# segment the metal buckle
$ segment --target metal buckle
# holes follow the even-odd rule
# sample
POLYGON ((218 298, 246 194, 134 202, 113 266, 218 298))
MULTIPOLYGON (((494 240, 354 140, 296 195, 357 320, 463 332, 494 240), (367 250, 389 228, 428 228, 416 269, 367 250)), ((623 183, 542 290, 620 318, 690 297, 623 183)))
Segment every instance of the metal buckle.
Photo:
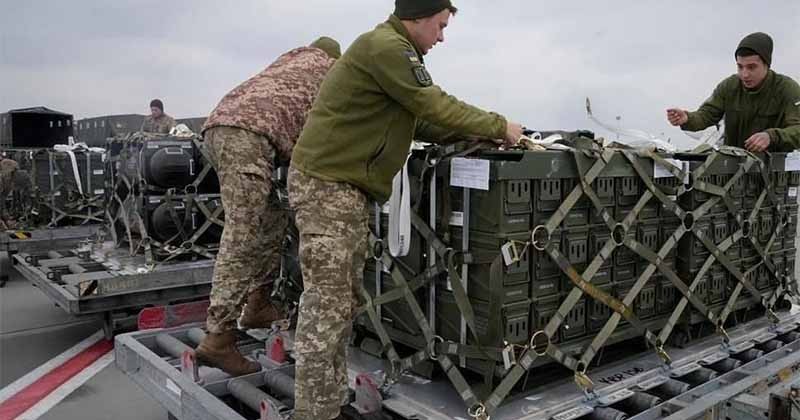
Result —
POLYGON ((476 404, 468 408, 467 412, 469 416, 475 419, 488 420, 491 418, 486 414, 486 406, 482 403, 476 403, 476 404))
POLYGON ((548 349, 551 344, 551 339, 543 330, 539 330, 532 336, 529 345, 529 349, 533 351, 538 357, 542 357, 546 355, 548 349), (547 340, 547 346, 545 346, 544 351, 540 353, 536 350, 537 344, 536 346, 535 339, 540 335, 544 335, 547 340))
POLYGON ((531 234, 531 243, 533 247, 539 251, 545 251, 546 247, 546 244, 550 242, 552 238, 552 233, 546 230, 546 227, 543 225, 539 225, 534 228, 531 234), (538 232, 543 229, 547 234, 547 238, 544 245, 540 245, 540 242, 536 238, 538 232))
POLYGON ((583 391, 587 398, 592 399, 596 397, 594 390, 594 384, 592 380, 586 374, 586 368, 585 365, 583 370, 576 370, 575 373, 574 380, 577 386, 583 391))
POLYGON ((660 359, 661 358, 665 365, 670 366, 672 362, 671 358, 664 349, 663 344, 661 344, 656 348, 656 352, 660 359))
POLYGON ((430 354, 429 358, 434 361, 438 360, 438 356, 436 353, 435 348, 437 341, 441 343, 444 343, 444 339, 440 336, 436 335, 432 338, 434 339, 429 343, 428 348, 430 354))

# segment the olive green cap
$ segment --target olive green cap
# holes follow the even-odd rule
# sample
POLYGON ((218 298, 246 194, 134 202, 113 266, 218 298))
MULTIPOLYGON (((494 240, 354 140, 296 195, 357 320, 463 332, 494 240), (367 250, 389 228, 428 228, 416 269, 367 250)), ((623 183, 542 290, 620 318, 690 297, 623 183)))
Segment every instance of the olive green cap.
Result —
POLYGON ((324 36, 319 38, 310 45, 310 47, 317 48, 325 52, 332 58, 337 59, 341 57, 341 51, 340 44, 335 40, 329 37, 324 36))

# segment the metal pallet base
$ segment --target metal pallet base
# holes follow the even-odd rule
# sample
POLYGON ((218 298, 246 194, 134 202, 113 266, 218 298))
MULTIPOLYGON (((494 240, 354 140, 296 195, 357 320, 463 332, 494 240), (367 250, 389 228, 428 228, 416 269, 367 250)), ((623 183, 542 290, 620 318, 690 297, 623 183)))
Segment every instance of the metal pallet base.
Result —
MULTIPOLYGON (((725 413, 755 412, 770 401, 770 394, 781 391, 799 378, 796 374, 800 366, 800 315, 783 314, 781 324, 776 329, 762 318, 740 326, 729 332, 733 339, 731 347, 723 348, 718 337, 710 337, 699 341, 684 349, 668 349, 676 362, 666 368, 654 353, 639 354, 590 371, 589 375, 595 383, 594 395, 587 396, 578 389, 570 378, 542 385, 514 396, 503 404, 491 419, 561 420, 621 418, 614 413, 638 420, 665 419, 725 419, 725 413), (632 412, 621 411, 626 401, 652 400, 658 392, 662 396, 657 405, 632 412), (674 395, 663 394, 664 383, 681 385, 674 395), (726 365, 738 358, 738 366, 726 365), (718 417, 705 417, 709 412, 718 417), (765 349, 762 354, 754 349, 765 349)), ((261 372, 241 378, 230 378, 219 370, 193 365, 193 349, 203 333, 199 328, 185 328, 145 331, 118 336, 115 349, 117 366, 161 403, 175 418, 189 420, 257 419, 280 419, 291 411, 292 402, 285 389, 278 389, 271 382, 292 376, 292 365, 280 365, 269 359, 264 343, 251 339, 240 342, 240 351, 261 363, 264 368, 261 372), (277 417, 264 417, 261 401, 276 409, 277 417)), ((430 380, 406 373, 381 401, 383 413, 402 419, 439 419, 468 418, 463 402, 449 383, 443 379, 430 380)), ((359 388, 355 384, 366 372, 379 383, 384 361, 351 347, 348 358, 351 387, 359 395, 359 388)), ((282 333, 288 351, 292 349, 291 334, 282 333)), ((763 409, 759 416, 743 417, 736 415, 729 418, 765 418, 763 409)))
POLYGON ((172 262, 160 265, 151 271, 145 269, 143 256, 128 257, 121 250, 112 250, 111 256, 94 254, 79 256, 74 249, 41 253, 21 252, 13 256, 16 267, 23 277, 37 287, 57 305, 71 315, 80 317, 89 316, 102 318, 105 324, 106 334, 110 338, 119 327, 133 323, 139 310, 145 307, 192 301, 205 298, 210 294, 214 260, 206 260, 183 262, 172 262))
POLYGON ((0 232, 0 287, 3 287, 9 278, 12 265, 11 257, 15 254, 21 252, 30 252, 34 253, 45 252, 51 249, 59 249, 71 247, 86 239, 95 235, 102 226, 98 224, 91 225, 71 226, 45 229, 25 230, 13 230, 0 232))

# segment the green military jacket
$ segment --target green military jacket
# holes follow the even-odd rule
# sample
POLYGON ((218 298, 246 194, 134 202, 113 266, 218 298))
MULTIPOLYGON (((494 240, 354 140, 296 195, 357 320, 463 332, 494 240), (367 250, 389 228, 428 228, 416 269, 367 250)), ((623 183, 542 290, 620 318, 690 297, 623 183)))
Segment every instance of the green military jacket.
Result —
POLYGON ((478 109, 447 94, 434 84, 424 65, 422 54, 412 45, 409 34, 399 19, 392 15, 387 22, 379 25, 372 31, 360 36, 330 70, 322 86, 293 152, 292 165, 308 175, 327 181, 351 183, 380 202, 385 202, 390 195, 392 178, 401 168, 409 151, 412 139, 439 142, 451 132, 493 138, 505 138, 507 121, 499 115, 478 109))
POLYGON ((680 128, 689 131, 699 131, 716 124, 724 117, 726 144, 743 148, 746 140, 751 136, 759 132, 767 132, 771 138, 769 151, 778 152, 791 151, 800 148, 800 85, 791 78, 769 70, 767 77, 760 88, 756 90, 747 90, 735 74, 724 80, 717 86, 712 95, 696 112, 689 112, 689 121, 680 128))

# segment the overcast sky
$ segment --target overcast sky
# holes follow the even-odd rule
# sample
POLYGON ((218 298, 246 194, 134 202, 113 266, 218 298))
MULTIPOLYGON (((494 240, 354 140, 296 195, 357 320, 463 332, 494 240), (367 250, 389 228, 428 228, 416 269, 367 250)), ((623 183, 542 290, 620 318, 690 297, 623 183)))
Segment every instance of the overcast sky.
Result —
MULTIPOLYGON (((800 0, 755 1, 631 0, 621 1, 453 0, 461 10, 446 31, 446 40, 425 57, 433 80, 455 96, 538 129, 597 129, 585 116, 584 97, 591 97, 596 116, 612 122, 620 114, 623 126, 675 138, 685 137, 666 123, 664 110, 671 105, 695 109, 723 78, 735 72, 733 53, 741 37, 753 31, 768 31, 776 41, 773 69, 798 79, 800 71, 800 0)), ((353 39, 385 19, 393 9, 393 0, 166 0, 110 1, 2 0, 0 12, 0 110, 42 105, 72 113, 78 118, 125 113, 147 113, 150 98, 163 98, 167 113, 177 117, 206 116, 225 92, 260 70, 280 54, 324 34, 338 39, 345 49, 353 39)))

